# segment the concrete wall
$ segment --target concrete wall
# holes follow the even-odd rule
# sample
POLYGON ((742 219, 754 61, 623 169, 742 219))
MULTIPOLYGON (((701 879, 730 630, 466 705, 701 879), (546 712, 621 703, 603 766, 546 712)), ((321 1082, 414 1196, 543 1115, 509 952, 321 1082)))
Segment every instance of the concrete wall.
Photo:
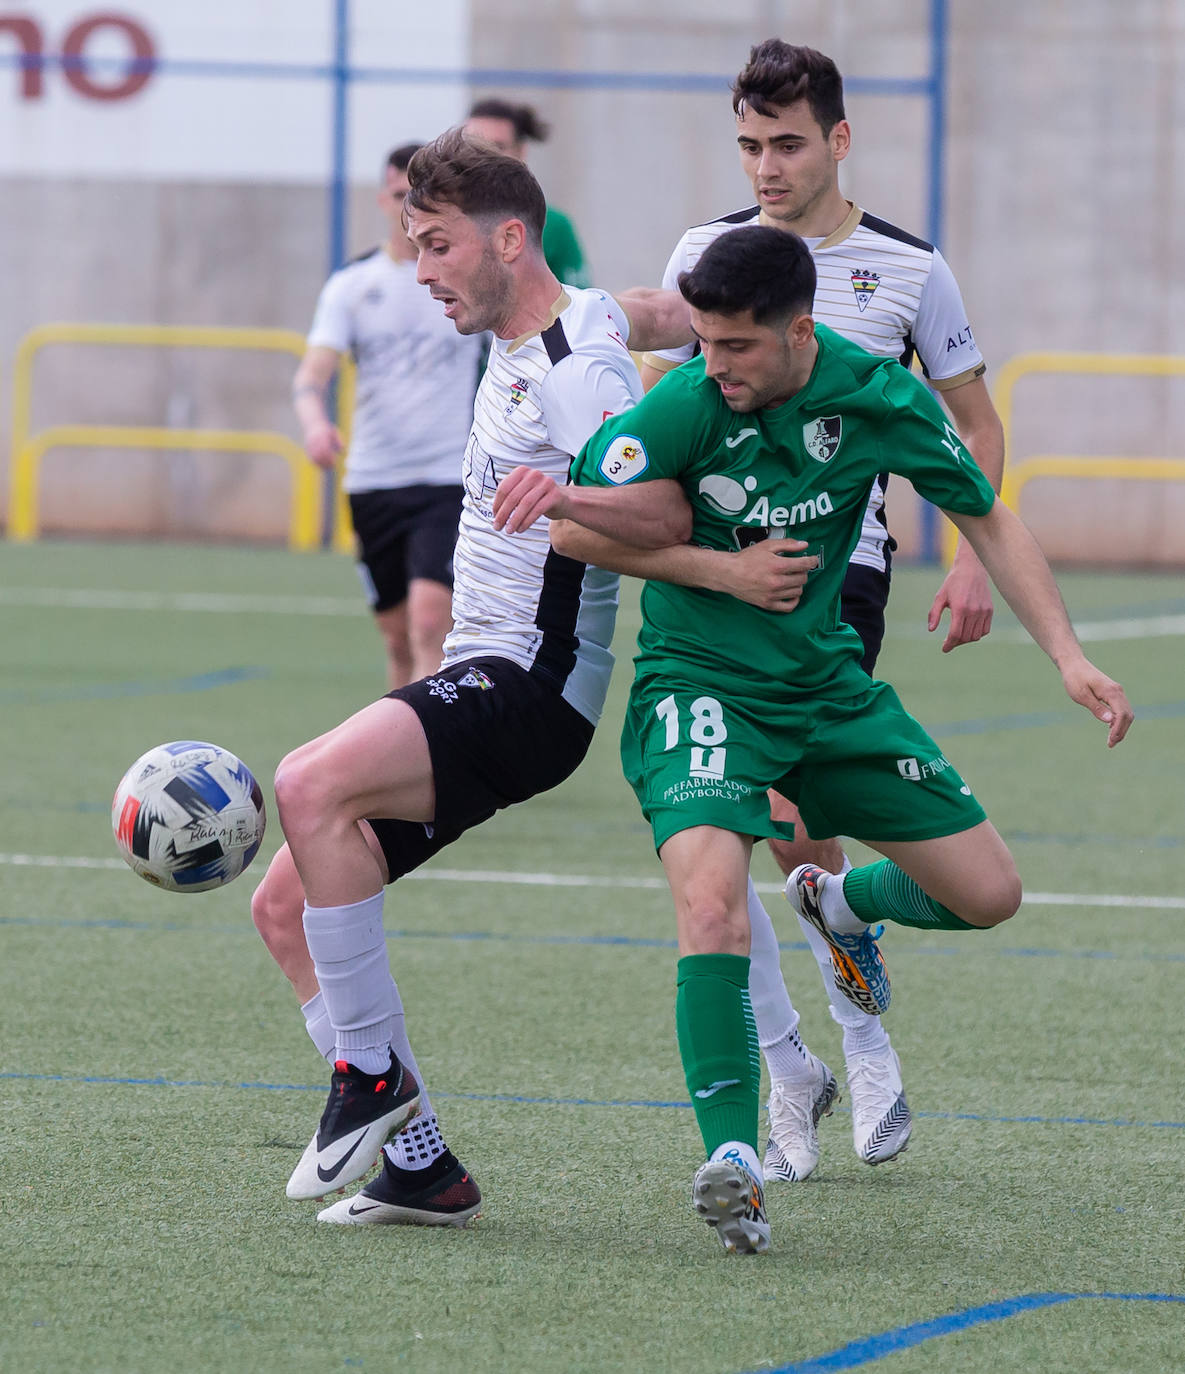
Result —
MULTIPOLYGON (((992 368, 1029 349, 1184 353, 1185 284, 1172 237, 1185 205, 1185 0, 999 0, 988 7, 952 1, 948 51, 945 252, 961 282, 978 339, 992 368)), ((177 183, 0 178, 0 476, 6 474, 12 357, 18 340, 31 327, 55 319, 237 324, 305 329, 328 257, 326 194, 309 185, 177 183)), ((554 202, 570 212, 584 238, 598 283, 611 287, 655 280, 684 227, 751 202, 736 162, 727 83, 697 94, 626 90, 496 89, 536 104, 555 127, 552 140, 532 152, 532 164, 554 202)), ((848 0, 647 0, 473 0, 469 51, 475 67, 733 74, 754 42, 773 33, 828 50, 850 76, 917 76, 928 66, 928 5, 922 0, 882 6, 848 0)), ((270 458, 150 457, 80 451, 51 454, 45 469, 43 515, 46 528, 284 537, 289 482, 284 465, 270 458)), ((287 406, 290 361, 65 349, 48 352, 37 371, 35 423, 89 421, 275 427, 296 434, 287 406)), ((1012 459, 1039 454, 1185 456, 1185 381, 1027 379, 1017 390, 1012 459)), ((1043 481, 1028 488, 1022 509, 1053 556, 1091 561, 1185 561, 1185 485, 1043 481)), ((926 232, 925 105, 912 97, 851 96, 855 146, 844 173, 848 194, 879 215, 926 232)), ((351 251, 374 244, 380 231, 367 185, 351 196, 351 251)), ((916 503, 904 492, 893 497, 894 525, 907 553, 917 547, 916 503)), ((437 131, 399 128, 389 142, 437 131)))

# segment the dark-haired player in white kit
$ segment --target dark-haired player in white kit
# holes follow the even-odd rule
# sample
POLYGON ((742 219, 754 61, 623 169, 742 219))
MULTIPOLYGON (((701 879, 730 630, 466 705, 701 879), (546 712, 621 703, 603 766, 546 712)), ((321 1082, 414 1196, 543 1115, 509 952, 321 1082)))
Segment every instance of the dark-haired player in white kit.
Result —
MULTIPOLYGON (((708 245, 730 229, 757 223, 799 234, 811 249, 818 276, 813 316, 872 353, 898 357, 907 367, 915 355, 952 414, 960 438, 998 491, 1004 460, 1002 429, 983 379, 985 364, 975 343, 956 281, 936 247, 866 212, 842 196, 837 173, 852 137, 844 111, 842 78, 833 61, 815 50, 770 39, 754 47, 733 88, 738 149, 758 203, 687 231, 671 255, 662 284, 675 290, 679 273, 692 268, 708 245)), ((801 1046, 797 1017, 779 973, 776 939, 767 914, 750 885, 753 949, 751 995, 760 1040, 771 1077, 766 1177, 796 1181, 808 1177, 818 1161, 817 1122, 838 1097, 837 1083, 825 1065, 801 1046)), ((834 1018, 842 1027, 855 1150, 862 1160, 875 1165, 893 1158, 907 1146, 913 1125, 897 1058, 878 1015, 867 1015, 835 989, 828 946, 812 925, 799 921, 820 967, 834 1018)), ((843 618, 859 632, 865 646, 863 666, 871 675, 883 637, 892 545, 884 518, 884 477, 874 485, 843 589, 843 618)), ((943 652, 987 635, 993 614, 989 580, 973 550, 963 541, 929 613, 929 629, 936 630, 945 608, 952 616, 943 652)), ((839 840, 769 841, 785 875, 807 861, 837 873, 850 866, 839 840)), ((694 352, 692 346, 645 355, 642 377, 647 388, 694 352)), ((772 795, 774 819, 801 822, 792 803, 772 795)))
POLYGON ((419 144, 400 145, 388 155, 378 202, 390 228, 386 243, 335 271, 320 293, 305 352, 293 382, 293 402, 309 457, 321 467, 333 468, 341 454, 344 439, 327 410, 327 390, 344 354, 353 355, 357 368, 357 391, 343 482, 357 539, 358 570, 386 649, 388 687, 400 687, 437 667, 451 620, 452 557, 461 506, 460 462, 470 425, 481 350, 480 338, 458 335, 416 280, 415 257, 402 222, 408 165, 419 144))
MULTIPOLYGON (((565 481, 572 457, 606 416, 629 408, 642 393, 628 345, 659 347, 686 337, 686 306, 665 292, 631 292, 628 310, 599 290, 565 290, 546 266, 540 244, 546 203, 526 165, 453 131, 420 151, 409 164, 408 229, 419 255, 418 275, 461 334, 494 333, 490 362, 480 385, 464 465, 465 497, 455 558, 454 623, 439 670, 381 699, 283 759, 274 784, 287 844, 272 863, 253 909, 265 939, 290 978, 302 963, 320 994, 333 1044, 333 1086, 319 1127, 288 1183, 290 1198, 315 1198, 367 1174, 388 1138, 402 1130, 424 1104, 382 933, 383 888, 499 809, 558 785, 582 760, 603 706, 613 662, 610 650, 617 600, 617 577, 557 554, 545 529, 514 537, 494 528, 492 500, 500 478, 521 465, 565 481)), ((349 1224, 461 1222, 476 1210, 480 1197, 431 1120, 432 1175, 420 1185, 397 1156, 385 1155, 383 1173, 354 1197, 323 1210, 318 1219, 349 1224)), ((647 548, 687 539, 690 513, 659 516, 642 506, 631 536, 647 548)), ((668 505, 662 483, 656 483, 654 506, 668 505)))

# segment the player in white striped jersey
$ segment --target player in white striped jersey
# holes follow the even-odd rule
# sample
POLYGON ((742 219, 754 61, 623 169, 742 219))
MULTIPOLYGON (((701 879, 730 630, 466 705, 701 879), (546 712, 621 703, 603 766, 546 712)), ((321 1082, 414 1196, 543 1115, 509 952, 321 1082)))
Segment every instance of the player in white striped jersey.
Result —
MULTIPOLYGON (((709 243, 730 230, 757 222, 799 234, 812 250, 818 277, 813 316, 872 352, 897 357, 908 367, 915 355, 953 416, 960 438, 998 491, 1003 469, 1003 433, 983 379, 984 369, 953 274, 936 248, 848 202, 839 188, 838 167, 851 146, 840 74, 829 57, 772 38, 754 47, 733 88, 738 148, 758 204, 686 231, 668 262, 663 285, 675 289, 680 272, 692 269, 709 243)), ((777 966, 777 941, 768 917, 751 889, 752 951, 751 994, 759 1035, 771 1074, 770 1139, 765 1176, 798 1181, 810 1174, 818 1160, 817 1121, 835 1099, 835 1082, 827 1068, 800 1048, 798 1020, 777 966)), ((828 948, 815 929, 800 919, 843 1032, 856 1152, 871 1165, 893 1158, 906 1147, 913 1126, 896 1056, 878 1016, 867 1017, 835 990, 828 948)), ((843 588, 843 614, 865 640, 864 668, 871 674, 883 636, 892 544, 885 523, 883 478, 872 486, 862 530, 843 588)), ((987 575, 970 547, 960 542, 955 561, 928 613, 931 632, 949 608, 951 622, 942 651, 978 640, 991 629, 992 603, 987 575)), ((807 862, 838 873, 850 865, 838 840, 807 840, 793 804, 773 793, 770 806, 775 819, 796 821, 802 840, 769 843, 784 874, 807 862)), ((643 377, 646 387, 693 354, 694 345, 645 355, 643 377)))
MULTIPOLYGON (((283 759, 274 784, 286 844, 265 876, 272 938, 284 935, 288 976, 303 958, 323 1002, 334 1075, 326 1112, 287 1185, 292 1198, 315 1198, 367 1174, 389 1136, 402 1130, 422 1101, 383 935, 384 888, 496 811, 557 785, 579 764, 587 749, 609 685, 617 578, 556 553, 545 532, 516 535, 500 529, 492 504, 498 480, 523 464, 565 482, 571 459, 606 416, 630 407, 642 393, 629 346, 660 347, 687 337, 685 305, 665 292, 631 292, 627 309, 601 291, 563 288, 546 265, 540 242, 546 207, 539 185, 523 163, 453 130, 416 154, 408 166, 408 234, 418 253, 417 275, 461 335, 493 333, 491 360, 479 388, 464 467, 465 496, 454 566, 454 626, 439 670, 380 699, 283 759)), ((324 1210, 318 1219, 347 1224, 414 1221, 444 1225, 472 1214, 481 1197, 447 1149, 434 1121, 423 1148, 433 1153, 434 1176, 419 1184, 407 1165, 385 1154, 382 1174, 355 1196, 324 1210)), ((658 513, 674 483, 657 483, 652 508, 639 508, 634 537, 647 548, 688 539, 691 513, 658 513)))

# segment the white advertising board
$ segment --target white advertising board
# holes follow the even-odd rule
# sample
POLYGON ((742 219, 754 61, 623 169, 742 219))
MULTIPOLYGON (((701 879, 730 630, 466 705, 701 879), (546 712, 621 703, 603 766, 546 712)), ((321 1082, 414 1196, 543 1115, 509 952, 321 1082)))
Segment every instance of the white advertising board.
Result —
POLYGON ((462 74, 469 64, 469 0, 436 0, 428 7, 388 0, 243 0, 128 0, 127 8, 102 9, 84 0, 34 0, 18 7, 0 2, 0 175, 170 180, 324 182, 334 166, 336 25, 339 12, 347 17, 346 172, 351 181, 374 181, 386 150, 401 141, 431 137, 464 116, 468 92, 462 74))

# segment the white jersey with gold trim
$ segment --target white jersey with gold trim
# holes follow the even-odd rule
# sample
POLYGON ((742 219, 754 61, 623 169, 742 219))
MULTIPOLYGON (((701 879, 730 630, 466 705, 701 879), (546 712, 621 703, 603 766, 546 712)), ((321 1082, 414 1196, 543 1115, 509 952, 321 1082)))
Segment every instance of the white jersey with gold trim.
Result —
POLYGON ((606 416, 626 410, 641 397, 640 379, 628 346, 629 323, 618 303, 602 291, 565 288, 545 329, 510 341, 494 339, 487 369, 478 390, 463 470, 465 493, 454 563, 453 630, 444 644, 445 664, 483 654, 509 658, 527 670, 552 679, 568 703, 594 723, 600 718, 613 664, 610 648, 617 606, 618 576, 562 556, 551 547, 546 520, 517 535, 493 530, 492 500, 499 481, 517 466, 528 465, 566 483, 571 460, 606 416))
MULTIPOLYGON (((814 317, 874 354, 896 357, 908 368, 916 355, 929 382, 941 392, 982 376, 986 366, 974 339, 954 275, 936 247, 854 206, 842 224, 826 238, 804 240, 814 256, 817 276, 814 317)), ((663 287, 676 290, 678 274, 692 268, 710 243, 726 231, 760 223, 759 208, 755 206, 687 230, 677 245, 664 272, 663 287)), ((873 485, 853 561, 882 570, 887 566, 883 479, 873 485)), ((666 371, 693 356, 694 344, 645 356, 647 363, 666 371)))

